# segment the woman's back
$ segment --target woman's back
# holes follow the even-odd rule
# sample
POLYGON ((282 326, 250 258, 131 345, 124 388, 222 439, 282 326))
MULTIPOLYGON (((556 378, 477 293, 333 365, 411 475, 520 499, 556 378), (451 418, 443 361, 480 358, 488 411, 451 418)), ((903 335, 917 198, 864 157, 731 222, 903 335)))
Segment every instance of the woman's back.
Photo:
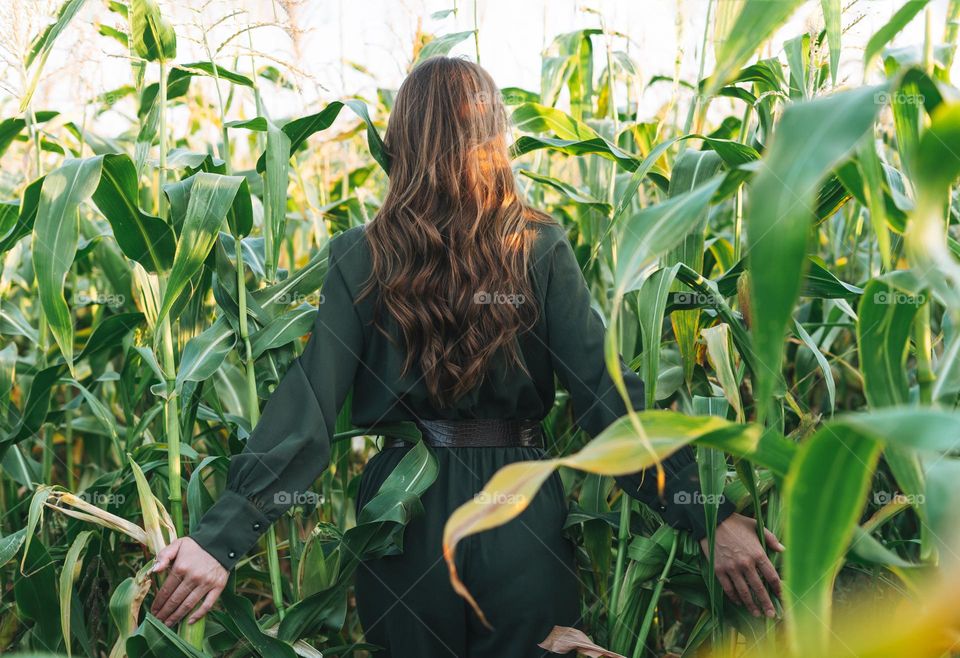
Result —
MULTIPOLYGON (((511 420, 542 419, 554 405, 554 371, 560 375, 563 384, 573 394, 584 428, 595 433, 625 412, 623 404, 608 378, 603 357, 603 323, 590 306, 590 297, 564 230, 557 223, 533 224, 537 233, 529 259, 529 274, 534 300, 508 291, 470 290, 474 303, 482 306, 496 304, 536 304, 540 312, 532 329, 515 335, 522 366, 509 363, 502 355, 493 359, 481 383, 446 407, 435 405, 428 392, 427 376, 418 364, 402 375, 405 354, 397 325, 391 318, 384 323, 392 340, 374 326, 374 295, 359 299, 371 272, 371 253, 364 226, 355 227, 333 238, 329 248, 330 278, 354 301, 354 314, 343 308, 322 308, 326 303, 341 301, 339 295, 328 301, 329 289, 324 289, 319 318, 335 340, 351 345, 357 359, 352 400, 353 424, 363 427, 396 420, 497 418, 511 420)), ((630 394, 635 406, 643 406, 642 384, 637 379, 630 394)))

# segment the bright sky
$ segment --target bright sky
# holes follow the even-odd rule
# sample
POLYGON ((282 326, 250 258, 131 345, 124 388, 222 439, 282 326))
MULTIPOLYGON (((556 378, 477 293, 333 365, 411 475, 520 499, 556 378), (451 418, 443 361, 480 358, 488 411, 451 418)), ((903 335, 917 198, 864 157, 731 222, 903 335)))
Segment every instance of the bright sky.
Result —
MULTIPOLYGON (((159 0, 162 9, 178 27, 178 61, 185 62, 209 59, 200 40, 205 33, 211 48, 242 32, 216 59, 222 65, 247 73, 250 69, 246 25, 256 26, 248 33, 260 65, 271 59, 293 65, 300 92, 268 95, 266 102, 273 118, 290 117, 317 110, 332 99, 358 93, 371 95, 377 86, 396 89, 403 77, 418 27, 428 33, 443 34, 473 29, 474 0, 458 0, 458 14, 432 20, 431 13, 452 8, 454 0, 192 0, 188 3, 159 0), (367 68, 369 76, 342 64, 346 60, 367 68), (238 63, 232 58, 241 51, 244 56, 238 63), (211 28, 222 16, 227 19, 211 28)), ((679 51, 682 78, 692 81, 696 76, 708 0, 479 0, 480 60, 500 85, 539 90, 541 52, 557 34, 597 25, 602 14, 607 26, 630 36, 629 52, 640 67, 644 81, 655 75, 672 76, 679 51)), ((37 107, 82 112, 78 99, 130 83, 130 67, 119 44, 97 34, 97 24, 123 25, 119 16, 107 12, 102 1, 93 0, 78 15, 51 58, 37 96, 37 107)), ((903 4, 903 0, 845 0, 842 78, 859 85, 862 77, 861 54, 866 40, 903 4)), ((812 0, 799 9, 773 42, 776 50, 784 39, 800 34, 807 25, 821 25, 819 2, 812 0)), ((640 115, 651 115, 664 101, 670 85, 658 85, 645 92, 640 115)), ((901 45, 922 44, 924 28, 922 14, 894 42, 901 45)), ((931 1, 935 37, 941 36, 948 0, 931 1)), ((35 7, 46 3, 55 9, 61 0, 2 0, 13 5, 35 7)), ((476 51, 472 37, 458 45, 452 53, 475 57, 476 51)), ((17 111, 8 94, 0 91, 0 102, 7 115, 17 111)), ((107 135, 117 127, 107 115, 95 126, 107 135)), ((603 41, 595 38, 596 71, 602 67, 603 41)), ((1 23, 11 17, 0 14, 0 28, 5 35, 24 28, 1 23)), ((625 49, 625 39, 616 39, 614 49, 625 49)), ((157 79, 155 65, 148 71, 148 81, 157 79)), ((33 24, 43 25, 33 8, 33 24)))

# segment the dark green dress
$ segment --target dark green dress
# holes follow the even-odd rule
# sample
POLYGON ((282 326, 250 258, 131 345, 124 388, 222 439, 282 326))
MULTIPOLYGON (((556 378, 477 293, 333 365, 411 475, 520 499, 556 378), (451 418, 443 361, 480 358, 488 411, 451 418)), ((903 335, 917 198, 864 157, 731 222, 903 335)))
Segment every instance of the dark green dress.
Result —
MULTIPOLYGON (((329 246, 329 267, 311 336, 302 355, 294 360, 269 400, 242 453, 231 458, 226 490, 190 535, 228 569, 255 544, 260 536, 327 467, 336 415, 352 386, 352 422, 359 427, 412 419, 542 419, 554 405, 555 375, 570 395, 579 427, 594 436, 627 411, 606 370, 603 350, 605 330, 563 228, 551 223, 540 228, 531 259, 532 284, 541 312, 537 326, 517 338, 528 374, 496 362, 481 385, 450 408, 438 409, 431 404, 422 376, 416 368, 401 378, 403 351, 371 325, 373 297, 354 303, 371 270, 371 257, 362 226, 333 237, 329 246)), ((423 497, 425 515, 415 518, 404 532, 404 553, 367 562, 357 575, 358 609, 368 640, 386 646, 392 656, 540 656, 535 646, 555 624, 576 626, 579 618, 578 586, 571 542, 561 533, 567 506, 560 478, 554 475, 519 518, 502 527, 469 538, 458 550, 461 576, 497 630, 494 634, 481 627, 450 587, 439 541, 448 514, 478 491, 500 466, 516 461, 543 458, 540 447, 435 449, 441 473, 423 497)), ((668 523, 701 538, 705 532, 694 451, 687 447, 663 462, 668 477, 663 501, 655 493, 655 477, 641 478, 642 473, 615 478, 627 493, 659 511, 668 523)), ((379 451, 365 467, 356 505, 363 507, 408 448, 402 447, 379 451)), ((640 410, 644 404, 644 383, 620 360, 633 406, 640 410)), ((720 508, 721 520, 733 512, 726 502, 720 508)), ((384 318, 394 335, 397 327, 384 318)))

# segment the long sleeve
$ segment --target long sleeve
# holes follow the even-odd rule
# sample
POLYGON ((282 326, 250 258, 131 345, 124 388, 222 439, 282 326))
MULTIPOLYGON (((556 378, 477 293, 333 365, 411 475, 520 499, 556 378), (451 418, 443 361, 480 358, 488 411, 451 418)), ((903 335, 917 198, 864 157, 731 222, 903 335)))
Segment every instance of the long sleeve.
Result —
MULTIPOLYGON (((596 436, 614 421, 627 413, 626 407, 607 370, 604 353, 605 327, 600 315, 591 305, 591 296, 570 243, 565 236, 553 246, 549 256, 549 277, 546 289, 545 311, 547 315, 548 339, 554 369, 561 383, 570 394, 577 425, 591 436, 596 436)), ((655 468, 614 478, 626 493, 658 511, 671 526, 688 531, 698 540, 707 533, 697 464, 693 447, 686 446, 662 461, 666 477, 663 499, 657 493, 655 468)), ((634 408, 640 410, 645 407, 644 384, 641 378, 627 366, 621 355, 619 362, 629 397, 634 408)), ((730 502, 723 501, 718 511, 718 523, 736 510, 730 502)))
POLYGON ((229 570, 256 544, 259 538, 283 513, 304 496, 314 481, 328 467, 330 444, 337 415, 353 382, 363 347, 362 327, 351 296, 335 258, 336 238, 330 243, 328 272, 323 284, 311 335, 302 354, 293 360, 270 397, 242 452, 231 458, 225 491, 204 515, 189 536, 229 570))

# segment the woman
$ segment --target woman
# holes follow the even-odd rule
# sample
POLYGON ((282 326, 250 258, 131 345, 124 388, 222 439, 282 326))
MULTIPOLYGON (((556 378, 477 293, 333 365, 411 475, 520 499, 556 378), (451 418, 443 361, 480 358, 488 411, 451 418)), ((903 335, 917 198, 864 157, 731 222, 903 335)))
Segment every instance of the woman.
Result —
MULTIPOLYGON (((554 374, 570 394, 578 426, 594 436, 627 411, 604 366, 604 329, 565 233, 549 216, 526 205, 517 192, 507 148, 508 124, 498 89, 483 68, 458 58, 434 57, 415 67, 398 92, 384 142, 391 163, 388 195, 374 221, 339 234, 329 243, 329 267, 310 340, 271 396, 243 452, 231 460, 227 489, 187 538, 178 539, 158 555, 156 571, 172 568, 153 605, 153 613, 171 626, 192 611, 191 623, 204 615, 218 599, 231 568, 326 467, 336 415, 352 387, 352 422, 360 427, 401 420, 415 420, 439 463, 439 476, 422 497, 424 512, 405 528, 402 554, 364 561, 356 577, 357 609, 368 640, 386 648, 382 655, 404 658, 534 656, 553 625, 576 626, 581 617, 574 547, 562 532, 567 507, 561 481, 555 473, 518 518, 499 528, 468 538, 457 551, 458 572, 495 629, 486 629, 450 585, 441 550, 442 528, 451 512, 474 495, 498 469, 511 462, 544 458, 538 423, 554 405, 554 374)), ((777 591, 780 579, 761 548, 754 521, 737 514, 724 502, 716 535, 716 571, 726 592, 756 614, 775 611, 758 573, 777 591)), ((705 523, 693 450, 686 447, 663 462, 667 475, 665 497, 658 496, 654 478, 641 473, 616 479, 628 494, 656 508, 672 526, 691 532, 705 546, 705 523)), ((394 439, 367 463, 356 503, 360 510, 410 447, 394 439)), ((643 407, 643 383, 620 359, 633 407, 643 407)))

